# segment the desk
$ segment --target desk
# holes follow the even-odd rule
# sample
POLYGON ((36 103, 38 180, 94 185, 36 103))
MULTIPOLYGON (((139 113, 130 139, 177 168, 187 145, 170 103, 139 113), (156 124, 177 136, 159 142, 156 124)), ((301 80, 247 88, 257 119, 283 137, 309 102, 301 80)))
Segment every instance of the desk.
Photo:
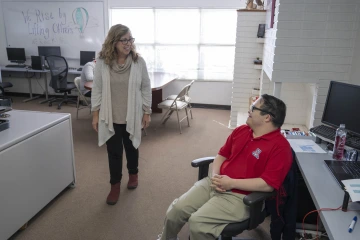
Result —
POLYGON ((82 71, 79 71, 75 69, 69 69, 68 72, 68 74, 77 75, 81 75, 82 71))
MULTIPOLYGON (((49 73, 51 71, 47 69, 41 70, 36 70, 29 68, 15 68, 11 67, 11 68, 3 66, 0 66, 1 71, 12 72, 34 73, 40 73, 40 75, 44 74, 45 92, 44 90, 45 100, 40 102, 40 103, 44 103, 48 101, 48 88, 47 73, 49 73)), ((23 100, 23 102, 27 102, 39 98, 40 96, 33 97, 32 89, 31 78, 27 78, 28 80, 29 90, 30 98, 23 100)), ((76 69, 69 69, 68 74, 79 75, 81 75, 81 71, 77 71, 76 69)))
MULTIPOLYGON (((162 113, 162 109, 160 109, 156 106, 163 101, 162 90, 164 87, 170 83, 178 78, 178 75, 167 73, 153 72, 148 74, 151 82, 152 90, 152 111, 156 113, 162 113)), ((93 81, 90 81, 85 83, 84 87, 89 90, 92 90, 93 85, 93 81)))
MULTIPOLYGON (((43 73, 44 74, 45 92, 44 91, 45 99, 45 100, 40 102, 40 103, 44 103, 48 101, 48 95, 47 72, 48 74, 49 70, 35 70, 27 68, 15 68, 11 67, 11 68, 3 66, 0 67, 1 71, 14 72, 21 72, 25 74, 26 73, 40 73, 40 77, 43 73)), ((23 100, 23 102, 25 102, 33 100, 39 98, 40 96, 33 97, 32 91, 31 78, 26 78, 28 79, 29 89, 30 98, 23 100)))
POLYGON ((71 120, 71 115, 62 113, 52 113, 29 111, 20 111, 14 110, 8 112, 9 116, 10 127, 0 133, 0 187, 1 191, 0 200, 0 239, 7 239, 35 215, 62 191, 67 187, 75 185, 75 170, 73 142, 71 120))
MULTIPOLYGON (((344 191, 342 190, 324 162, 325 159, 332 159, 331 155, 327 154, 296 153, 296 160, 304 179, 314 203, 317 209, 324 208, 337 208, 342 205, 344 195, 344 191)), ((340 210, 334 211, 325 211, 320 213, 320 216, 328 235, 330 239, 337 240, 356 240, 360 239, 360 225, 358 221, 352 233, 348 233, 348 228, 354 216, 357 215, 360 219, 360 208, 359 211, 352 211, 344 212, 340 210)), ((358 203, 349 203, 349 209, 357 207, 358 203)), ((290 138, 297 138, 295 137, 287 137, 290 138)))

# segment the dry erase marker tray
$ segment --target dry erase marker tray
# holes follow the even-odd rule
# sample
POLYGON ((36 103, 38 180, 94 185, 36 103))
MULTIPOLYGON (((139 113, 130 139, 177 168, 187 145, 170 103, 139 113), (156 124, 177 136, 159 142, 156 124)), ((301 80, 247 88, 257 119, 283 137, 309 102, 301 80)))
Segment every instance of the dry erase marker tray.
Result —
POLYGON ((0 132, 7 129, 8 127, 9 129, 9 121, 7 120, 1 120, 0 118, 0 132))

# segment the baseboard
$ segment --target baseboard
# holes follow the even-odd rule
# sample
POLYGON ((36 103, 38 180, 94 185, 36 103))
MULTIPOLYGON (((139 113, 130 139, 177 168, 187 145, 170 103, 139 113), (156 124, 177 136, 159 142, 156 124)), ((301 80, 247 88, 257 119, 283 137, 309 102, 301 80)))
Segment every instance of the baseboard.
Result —
MULTIPOLYGON (((28 98, 29 97, 29 93, 25 93, 11 92, 5 92, 5 96, 14 97, 24 97, 28 98)), ((57 95, 48 95, 48 98, 52 98, 57 97, 55 98, 60 98, 64 95, 63 94, 59 94, 57 95)), ((45 96, 46 95, 42 94, 33 93, 33 97, 38 96, 44 96, 41 98, 45 98, 45 96)), ((71 99, 77 99, 77 96, 69 95, 68 94, 68 98, 71 99)))
POLYGON ((227 110, 231 110, 231 106, 227 105, 223 105, 207 104, 195 103, 191 103, 191 106, 194 108, 203 108, 212 109, 227 110))
MULTIPOLYGON (((231 106, 229 105, 223 105, 209 104, 195 103, 191 103, 191 106, 194 108, 203 108, 210 109, 227 110, 231 110, 231 106)), ((29 97, 29 93, 23 93, 9 92, 5 92, 6 96, 21 97, 29 97)), ((59 97, 63 95, 48 95, 49 98, 54 97, 59 97)), ((43 96, 43 94, 37 94, 33 93, 33 96, 43 96)), ((76 96, 68 95, 68 98, 76 98, 76 96)))

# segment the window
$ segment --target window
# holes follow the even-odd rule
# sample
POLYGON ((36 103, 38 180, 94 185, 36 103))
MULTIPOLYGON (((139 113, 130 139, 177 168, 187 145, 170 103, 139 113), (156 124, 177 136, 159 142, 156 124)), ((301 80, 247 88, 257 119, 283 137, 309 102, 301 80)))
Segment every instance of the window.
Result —
POLYGON ((229 80, 233 79, 236 34, 236 27, 237 17, 236 10, 230 9, 111 9, 110 26, 121 23, 128 26, 132 32, 138 52, 143 56, 148 66, 149 71, 172 72, 177 73, 181 79, 229 80))

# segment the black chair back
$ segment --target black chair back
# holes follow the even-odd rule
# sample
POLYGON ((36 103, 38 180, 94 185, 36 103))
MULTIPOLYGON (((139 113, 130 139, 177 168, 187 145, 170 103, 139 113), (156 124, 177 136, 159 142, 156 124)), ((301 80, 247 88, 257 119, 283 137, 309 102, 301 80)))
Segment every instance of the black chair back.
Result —
POLYGON ((55 92, 64 91, 68 90, 67 89, 67 82, 68 68, 68 64, 65 58, 60 56, 48 56, 47 55, 46 60, 50 69, 51 76, 51 80, 49 85, 53 88, 55 92))
MULTIPOLYGON (((5 90, 2 88, 2 86, 0 85, 0 97, 4 96, 5 93, 5 90)), ((0 74, 1 75, 1 74, 0 74)), ((1 83, 0 84, 1 84, 1 83)))

